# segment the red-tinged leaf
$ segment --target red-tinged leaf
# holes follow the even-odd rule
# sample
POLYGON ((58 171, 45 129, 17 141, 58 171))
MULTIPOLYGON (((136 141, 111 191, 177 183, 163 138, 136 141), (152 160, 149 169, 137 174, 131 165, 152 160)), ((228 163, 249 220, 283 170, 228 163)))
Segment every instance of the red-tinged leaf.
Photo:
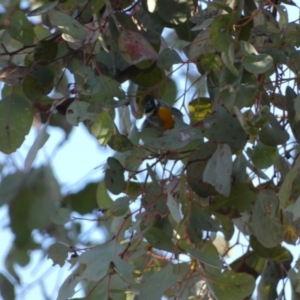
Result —
POLYGON ((142 61, 149 60, 156 60, 158 56, 157 52, 154 49, 148 41, 140 34, 136 32, 128 30, 122 30, 119 36, 118 43, 121 53, 124 59, 128 62, 132 64, 136 64, 142 61))

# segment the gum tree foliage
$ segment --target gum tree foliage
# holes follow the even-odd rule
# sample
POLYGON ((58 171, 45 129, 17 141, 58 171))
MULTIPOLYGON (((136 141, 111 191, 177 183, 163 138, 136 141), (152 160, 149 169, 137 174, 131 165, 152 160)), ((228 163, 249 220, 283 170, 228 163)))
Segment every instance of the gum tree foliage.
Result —
POLYGON ((283 299, 286 285, 291 287, 290 299, 300 299, 299 260, 286 248, 286 244, 297 245, 300 232, 300 162, 298 158, 300 135, 300 100, 298 93, 300 62, 300 30, 298 20, 292 20, 286 9, 289 5, 299 15, 298 6, 292 1, 269 0, 261 3, 250 0, 205 1, 180 0, 86 0, 48 1, 31 1, 20 8, 20 1, 7 1, 1 17, 0 78, 3 83, 0 105, 0 151, 7 154, 17 151, 31 128, 34 116, 39 120, 41 129, 24 162, 25 168, 3 176, 0 188, 0 204, 8 206, 10 228, 14 235, 14 241, 6 258, 6 275, 1 273, 1 292, 4 299, 15 299, 14 283, 23 284, 15 266, 25 266, 30 262, 32 250, 42 251, 57 265, 71 265, 68 278, 61 284, 57 300, 78 299, 75 292, 79 287, 86 296, 80 299, 146 300, 171 299, 249 299, 256 288, 257 299, 283 299), (31 168, 36 154, 48 139, 47 126, 61 127, 67 134, 82 121, 102 146, 111 147, 116 153, 107 159, 103 179, 87 185, 82 191, 64 196, 50 167, 31 168), (175 129, 158 132, 150 129, 140 132, 134 122, 142 118, 144 105, 152 97, 178 106, 185 115, 185 123, 177 118, 175 129), (106 241, 96 245, 88 238, 80 238, 82 223, 92 219, 97 232, 102 231, 106 241), (52 245, 47 249, 33 237, 33 231, 44 239, 51 239, 52 245), (227 258, 232 252, 239 256, 229 263, 227 258), (242 235, 249 243, 240 244, 242 235), (83 222, 73 216, 83 215, 83 222), (277 287, 281 280, 283 289, 277 287))

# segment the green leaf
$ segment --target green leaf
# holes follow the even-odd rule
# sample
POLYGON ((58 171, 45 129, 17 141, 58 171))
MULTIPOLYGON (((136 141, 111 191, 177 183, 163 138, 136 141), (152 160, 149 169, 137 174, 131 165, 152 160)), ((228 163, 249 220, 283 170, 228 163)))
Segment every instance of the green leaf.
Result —
POLYGON ((27 14, 30 17, 40 15, 45 13, 56 7, 58 5, 59 1, 54 1, 49 3, 48 3, 44 5, 40 6, 37 8, 31 11, 27 14))
POLYGON ((33 120, 33 113, 31 108, 25 97, 15 94, 13 94, 4 98, 0 102, 0 129, 1 127, 0 136, 0 151, 7 154, 11 153, 15 151, 20 147, 29 131, 33 120))
POLYGON ((240 45, 243 55, 245 56, 258 55, 258 52, 257 51, 253 45, 245 41, 240 41, 240 45))
POLYGON ((90 128, 91 132, 102 146, 106 146, 111 138, 115 132, 115 126, 114 122, 111 117, 110 112, 105 110, 98 114, 98 115, 93 123, 90 128))
POLYGON ((191 44, 189 48, 188 56, 191 61, 197 61, 202 55, 210 53, 215 53, 216 50, 214 46, 209 38, 210 34, 209 30, 203 30, 201 31, 200 31, 191 44))
POLYGON ((258 299, 274 299, 278 298, 277 289, 278 284, 281 279, 282 281, 281 265, 274 261, 268 261, 262 274, 261 280, 260 281, 258 285, 257 292, 258 299))
POLYGON ((64 265, 69 253, 70 249, 69 247, 61 243, 56 243, 52 245, 51 245, 48 250, 48 259, 50 259, 53 261, 53 265, 54 267, 57 263, 61 268, 64 265))
POLYGON ((120 197, 113 201, 111 206, 109 210, 112 215, 118 217, 118 216, 122 216, 128 211, 130 202, 130 198, 128 197, 120 197))
POLYGON ((261 190, 254 206, 253 213, 251 220, 253 230, 254 234, 257 239, 264 247, 271 248, 275 247, 281 243, 283 239, 284 233, 284 228, 280 221, 279 212, 279 200, 277 195, 271 190, 261 190))
POLYGON ((216 232, 221 230, 220 228, 220 224, 215 220, 209 212, 203 209, 200 209, 196 207, 194 207, 191 211, 187 226, 188 229, 191 233, 193 229, 195 232, 204 230, 205 231, 209 231, 216 232))
POLYGON ((118 171, 111 169, 106 169, 105 174, 105 184, 108 190, 112 193, 116 195, 117 195, 124 191, 126 185, 123 172, 118 171))
POLYGON ((25 181, 25 177, 24 173, 19 172, 15 172, 15 173, 2 177, 0 185, 0 206, 7 204, 13 199, 14 199, 19 192, 20 188, 24 182, 25 181))
POLYGON ((219 143, 224 143, 228 144, 232 148, 243 149, 247 141, 247 135, 241 126, 237 118, 228 113, 225 107, 217 106, 214 114, 205 117, 203 121, 204 125, 204 136, 210 140, 219 143))
POLYGON ((273 114, 270 114, 269 120, 269 124, 265 126, 260 130, 259 135, 260 141, 264 144, 268 146, 276 146, 281 144, 285 144, 289 139, 290 138, 288 132, 283 128, 282 128, 280 124, 276 118, 273 114))
POLYGON ((34 60, 37 61, 48 62, 53 61, 56 57, 58 50, 58 46, 56 42, 45 40, 43 40, 36 44, 36 45, 34 49, 34 60))
POLYGON ((167 205, 168 207, 172 217, 176 223, 179 223, 181 220, 181 211, 179 205, 180 204, 176 202, 174 198, 171 194, 168 194, 167 201, 167 205))
POLYGON ((158 249, 163 250, 170 252, 173 252, 175 247, 174 244, 171 239, 164 231, 159 228, 155 227, 152 227, 146 231, 144 235, 144 236, 148 242, 151 246, 158 249))
POLYGON ((208 183, 215 187, 216 191, 225 196, 228 197, 230 193, 231 187, 232 160, 232 156, 230 148, 227 144, 219 144, 216 151, 213 155, 208 161, 205 169, 203 173, 203 181, 208 183))
POLYGON ((263 73, 269 70, 273 65, 273 59, 270 55, 266 54, 259 54, 257 55, 245 56, 243 60, 243 64, 246 70, 250 72, 250 73, 259 74, 263 73))
POLYGON ((228 300, 240 300, 245 298, 251 295, 254 290, 255 286, 255 281, 254 277, 248 274, 244 273, 236 273, 232 271, 227 271, 225 272, 213 277, 212 280, 207 280, 208 286, 212 293, 217 299, 228 300))
MULTIPOLYGON (((149 129, 144 129, 143 132, 142 139, 146 145, 152 148, 160 150, 171 151, 178 150, 184 147, 194 140, 198 140, 203 137, 199 129, 183 126, 183 128, 176 128, 176 124, 174 129, 166 131, 162 137, 157 137, 157 131, 151 128, 149 129)), ((180 121, 178 119, 178 124, 180 121)))
POLYGON ((68 34, 73 37, 77 39, 84 40, 86 37, 86 31, 85 29, 77 20, 70 16, 64 13, 57 10, 50 10, 48 14, 49 20, 52 25, 57 29, 62 32, 68 34))
POLYGON ((132 142, 129 140, 127 136, 118 133, 113 135, 112 135, 110 139, 107 144, 114 150, 119 152, 123 152, 127 151, 132 150, 133 146, 132 142))
POLYGON ((105 210, 110 208, 113 202, 109 195, 108 194, 104 181, 100 181, 97 187, 96 195, 97 203, 99 207, 100 210, 105 210))
POLYGON ((67 110, 66 115, 66 119, 71 125, 76 126, 81 122, 87 120, 89 120, 94 121, 96 117, 96 114, 90 110, 90 104, 86 102, 80 101, 75 101, 70 104, 70 105, 67 110))
POLYGON ((286 7, 282 5, 275 5, 275 7, 279 14, 280 18, 278 24, 280 29, 285 30, 287 28, 288 24, 288 13, 286 7))
POLYGON ((295 203, 291 204, 290 205, 286 207, 285 211, 291 213, 292 215, 292 220, 293 222, 297 221, 300 217, 300 198, 298 198, 295 203))
POLYGON ((259 141, 255 147, 253 148, 255 149, 248 148, 247 150, 247 154, 251 159, 255 166, 260 169, 264 169, 269 167, 273 165, 278 156, 278 152, 276 147, 267 146, 262 143, 259 141))
POLYGON ((25 45, 32 45, 34 41, 34 33, 33 26, 29 21, 25 15, 24 13, 19 10, 17 10, 12 16, 10 21, 10 25, 8 31, 11 36, 16 40, 25 45))
POLYGON ((99 103, 101 106, 109 108, 113 108, 121 106, 129 103, 129 101, 130 100, 126 99, 126 96, 124 92, 120 87, 120 83, 113 79, 107 76, 103 75, 99 75, 96 79, 96 84, 93 88, 93 93, 98 93, 93 96, 93 100, 97 103, 99 103), (117 101, 114 99, 118 98, 119 100, 117 101))
MULTIPOLYGON (((96 195, 98 184, 94 183, 91 183, 86 185, 83 189, 78 192, 71 194, 67 195, 64 199, 62 204, 68 207, 70 206, 72 209, 72 211, 75 211, 81 214, 85 214, 94 212, 92 211, 97 208, 96 195)), ((100 195, 102 195, 101 192, 100 195)))
POLYGON ((268 259, 271 260, 283 262, 284 261, 289 261, 291 262, 293 258, 291 254, 287 249, 280 245, 270 248, 265 247, 257 240, 255 236, 251 235, 250 238, 250 245, 255 253, 260 256, 268 259))
POLYGON ((233 75, 238 76, 239 76, 239 72, 234 65, 234 44, 231 44, 228 50, 229 51, 223 52, 221 53, 221 57, 223 62, 227 68, 231 71, 233 75))
POLYGON ((207 53, 206 55, 205 53, 201 59, 200 64, 204 71, 209 72, 213 70, 220 70, 222 65, 222 60, 221 62, 220 56, 214 53, 207 53))
POLYGON ((218 211, 219 210, 225 210, 229 209, 236 210, 241 213, 248 210, 251 210, 253 204, 254 204, 256 197, 255 193, 249 189, 248 185, 244 184, 235 184, 232 188, 229 196, 227 197, 226 197, 222 195, 217 195, 214 200, 210 207, 214 210, 218 211))
POLYGON ((167 22, 167 26, 168 26, 172 27, 183 23, 187 21, 189 14, 188 12, 192 9, 194 3, 190 0, 185 1, 181 2, 180 1, 164 0, 160 0, 158 1, 157 2, 157 11, 159 15, 163 20, 163 21, 167 22))
POLYGON ((108 157, 107 160, 107 164, 109 167, 110 168, 117 172, 124 172, 124 170, 125 170, 123 166, 116 158, 112 157, 108 157))
POLYGON ((27 75, 24 80, 23 87, 24 95, 25 93, 26 97, 32 101, 40 101, 43 96, 48 94, 51 91, 52 87, 53 86, 48 85, 48 86, 41 83, 40 83, 38 79, 32 75, 27 75))
POLYGON ((234 14, 225 14, 227 15, 222 15, 215 18, 211 25, 210 35, 211 41, 218 51, 225 52, 229 50, 231 43, 233 43, 234 42, 232 30, 232 26, 235 24, 237 16, 234 14))
POLYGON ((50 216, 51 219, 54 224, 59 225, 63 225, 70 221, 70 214, 71 212, 69 208, 57 208, 50 216))
POLYGON ((51 136, 46 132, 47 126, 48 125, 44 125, 42 129, 39 132, 34 142, 30 148, 24 162, 24 168, 25 172, 29 171, 30 168, 33 162, 36 157, 38 152, 44 145, 49 138, 51 136))
POLYGON ((297 95, 293 90, 292 88, 288 86, 286 89, 286 98, 285 96, 286 102, 286 106, 288 113, 288 120, 290 124, 293 134, 295 138, 299 143, 300 140, 300 121, 298 120, 297 119, 297 114, 295 110, 295 100, 297 96, 297 95))
POLYGON ((96 282, 104 278, 107 274, 111 266, 111 262, 114 262, 120 260, 119 254, 123 251, 123 247, 114 241, 109 242, 105 243, 91 249, 87 251, 80 256, 78 260, 79 263, 86 265, 85 269, 82 276, 88 280, 96 282))
POLYGON ((215 189, 210 185, 204 182, 202 178, 204 170, 206 167, 206 163, 211 156, 212 156, 216 149, 216 145, 212 143, 207 142, 199 145, 199 147, 191 153, 187 165, 187 181, 188 183, 196 194, 201 197, 206 197, 215 194, 215 189))
POLYGON ((223 264, 215 247, 212 243, 213 242, 205 241, 203 246, 202 246, 200 250, 194 249, 188 249, 188 253, 193 257, 198 260, 202 263, 209 266, 222 270, 223 264))
POLYGON ((83 266, 78 266, 65 280, 62 284, 59 289, 58 294, 57 300, 63 300, 68 299, 73 296, 75 292, 75 288, 80 281, 82 280, 83 266))
POLYGON ((167 266, 160 268, 160 270, 156 272, 151 272, 148 276, 148 273, 142 280, 142 286, 139 295, 140 299, 147 300, 160 300, 162 297, 165 291, 174 285, 180 277, 174 273, 172 264, 169 263, 167 266))
POLYGON ((255 95, 257 92, 258 86, 257 79, 255 75, 248 72, 241 67, 241 64, 235 64, 234 66, 239 70, 240 76, 233 75, 233 73, 227 68, 222 68, 219 80, 221 88, 222 101, 230 111, 234 105, 241 109, 246 106, 250 106, 253 104, 255 95))
POLYGON ((122 29, 119 36, 118 40, 118 44, 121 54, 125 60, 131 64, 137 64, 140 62, 147 60, 155 60, 159 57, 157 53, 149 42, 140 34, 136 32, 126 29, 122 29))
POLYGON ((179 50, 183 50, 183 49, 191 44, 190 42, 183 40, 176 40, 173 45, 172 48, 179 50))
POLYGON ((157 66, 162 69, 164 69, 168 71, 170 71, 172 66, 175 64, 178 64, 183 63, 178 53, 174 50, 167 48, 161 52, 159 53, 157 61, 157 66))
POLYGON ((0 294, 3 298, 3 300, 12 300, 16 299, 15 296, 15 292, 14 285, 8 280, 6 276, 1 273, 0 274, 0 294))
POLYGON ((146 87, 152 87, 155 85, 157 85, 167 78, 164 71, 156 66, 156 65, 150 67, 150 69, 146 69, 138 73, 137 75, 133 76, 130 78, 135 84, 146 87))
MULTIPOLYGON (((296 177, 298 177, 300 173, 299 171, 300 163, 300 159, 298 158, 295 163, 292 169, 288 171, 288 172, 284 177, 284 179, 278 194, 280 202, 281 207, 285 208, 291 195, 293 184, 294 181, 296 177)), ((286 209, 289 210, 290 210, 293 205, 296 205, 296 202, 295 204, 288 206, 291 207, 286 209)), ((292 212, 297 214, 297 210, 296 210, 292 212)))

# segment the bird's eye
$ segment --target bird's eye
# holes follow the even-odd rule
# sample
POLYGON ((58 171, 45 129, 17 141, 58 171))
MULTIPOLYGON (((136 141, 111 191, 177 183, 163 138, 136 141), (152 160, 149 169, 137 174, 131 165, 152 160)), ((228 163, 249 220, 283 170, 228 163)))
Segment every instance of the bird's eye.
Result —
POLYGON ((155 101, 151 100, 147 102, 145 106, 145 109, 144 110, 146 114, 150 112, 155 109, 156 105, 155 100, 153 100, 155 101))

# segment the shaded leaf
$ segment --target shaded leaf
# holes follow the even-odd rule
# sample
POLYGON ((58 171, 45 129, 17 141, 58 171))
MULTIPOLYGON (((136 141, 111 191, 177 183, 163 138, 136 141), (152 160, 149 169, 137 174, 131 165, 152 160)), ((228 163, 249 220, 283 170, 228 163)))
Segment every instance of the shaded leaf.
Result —
POLYGON ((79 263, 86 265, 85 269, 82 275, 86 279, 97 282, 105 277, 108 272, 112 262, 120 260, 119 254, 122 252, 123 248, 114 241, 111 241, 106 243, 102 244, 87 251, 80 256, 78 260, 79 263))
POLYGON ((8 280, 6 276, 1 273, 0 274, 0 294, 3 298, 3 300, 14 300, 15 298, 15 292, 14 285, 8 280))
POLYGON ((275 160, 277 159, 278 153, 277 148, 275 147, 267 146, 262 143, 259 141, 255 147, 253 148, 255 149, 248 148, 247 150, 247 154, 251 159, 256 167, 263 169, 267 168, 274 164, 275 160))
POLYGON ((67 259, 70 248, 67 246, 61 243, 56 243, 52 245, 51 245, 48 250, 48 259, 51 259, 53 262, 53 266, 57 264, 62 268, 65 263, 66 259, 67 259))
MULTIPOLYGON (((299 171, 300 163, 300 159, 298 158, 295 163, 292 169, 288 171, 288 172, 284 177, 284 179, 278 194, 280 202, 281 207, 285 207, 286 206, 291 195, 293 182, 294 182, 295 178, 299 176, 300 170, 299 171)), ((286 208, 287 211, 291 211, 292 207, 297 205, 296 203, 291 205, 286 208)), ((292 214, 297 213, 297 210, 294 210, 292 214)), ((292 218, 295 220, 295 217, 292 218)))
POLYGON ((105 174, 105 184, 107 189, 112 193, 116 195, 117 195, 124 191, 125 187, 125 185, 124 174, 115 170, 110 169, 106 169, 105 174))
POLYGON ((278 261, 292 261, 292 256, 289 250, 280 245, 270 248, 264 247, 252 234, 250 237, 250 245, 252 248, 254 252, 260 256, 271 260, 278 261))
POLYGON ((118 134, 119 133, 112 135, 107 144, 114 150, 119 152, 123 152, 127 151, 132 150, 133 146, 132 142, 124 135, 118 134))
POLYGON ((206 163, 216 150, 216 145, 212 143, 207 142, 199 145, 196 150, 192 152, 189 158, 187 166, 187 181, 195 193, 201 197, 206 197, 212 195, 216 193, 214 188, 209 184, 204 182, 202 176, 203 178, 203 173, 206 167, 206 163))
POLYGON ((113 202, 109 195, 108 194, 104 181, 100 181, 97 187, 96 196, 97 203, 99 207, 100 210, 105 210, 110 208, 113 202))
POLYGON ((224 107, 218 106, 214 114, 208 116, 203 119, 204 135, 206 137, 211 141, 219 143, 224 143, 228 144, 231 148, 243 149, 247 141, 247 136, 245 132, 241 126, 237 118, 229 114, 227 110, 224 107))
POLYGON ((243 299, 251 295, 255 287, 255 281, 254 277, 248 274, 244 273, 236 273, 232 271, 227 271, 217 276, 214 276, 213 280, 207 280, 207 283, 210 289, 217 299, 228 300, 238 300, 243 299))
POLYGON ((40 15, 45 13, 56 7, 58 5, 59 1, 54 1, 49 3, 48 3, 44 5, 40 6, 39 7, 35 9, 30 11, 30 12, 26 15, 30 17, 40 15))
POLYGON ((70 221, 70 216, 71 212, 69 208, 57 208, 50 216, 51 219, 53 223, 59 225, 63 225, 68 222, 70 221))
POLYGON ((239 72, 234 65, 234 44, 231 44, 227 52, 222 52, 221 54, 222 60, 226 67, 231 71, 233 75, 238 76, 239 76, 239 72))
POLYGON ((265 72, 269 70, 273 65, 273 59, 270 55, 264 54, 257 54, 259 55, 245 56, 243 60, 243 64, 246 70, 252 73, 256 74, 260 74, 265 72))
POLYGON ((166 48, 158 55, 157 64, 158 67, 164 69, 168 71, 171 69, 172 65, 182 63, 182 61, 178 53, 174 50, 172 50, 168 48, 166 48))
POLYGON ((213 155, 208 161, 205 169, 203 173, 203 181, 208 183, 215 187, 216 191, 225 196, 229 196, 231 188, 231 183, 232 161, 232 156, 231 151, 228 145, 224 144, 219 144, 216 151, 213 155))
POLYGON ((12 16, 11 20, 10 21, 10 25, 8 30, 11 36, 15 39, 21 43, 25 45, 32 45, 34 40, 34 33, 33 26, 29 21, 25 15, 24 13, 19 10, 17 10, 12 16))
POLYGON ((168 194, 167 201, 167 203, 166 203, 170 211, 172 217, 176 223, 179 223, 181 220, 181 211, 179 205, 180 204, 176 202, 174 198, 171 194, 168 194))
POLYGON ((75 292, 75 288, 77 285, 82 279, 83 266, 78 266, 65 280, 62 284, 59 289, 58 294, 57 300, 64 300, 69 298, 73 296, 75 292))
POLYGON ((265 126, 261 129, 259 133, 259 137, 261 142, 268 146, 275 146, 286 143, 289 139, 289 135, 287 131, 283 128, 282 128, 280 124, 276 118, 273 114, 270 114, 269 120, 269 124, 265 126))
POLYGON ((207 265, 218 269, 222 269, 223 264, 216 249, 212 243, 208 241, 206 241, 200 250, 194 249, 189 249, 188 252, 191 256, 198 260, 202 263, 207 265))
POLYGON ((14 152, 18 148, 20 147, 29 131, 33 120, 33 115, 32 110, 26 98, 19 95, 13 95, 3 98, 0 102, 0 129, 1 127, 0 136, 0 151, 7 154, 14 152))
POLYGON ((211 41, 216 48, 218 50, 222 52, 227 52, 231 44, 234 40, 233 41, 232 31, 232 27, 236 20, 237 16, 234 14, 225 14, 227 15, 222 15, 215 18, 211 25, 210 35, 211 39, 211 41))
POLYGON ((140 34, 136 32, 130 30, 122 29, 119 36, 118 41, 120 52, 126 61, 132 64, 136 64, 143 61, 148 60, 156 60, 158 56, 157 52, 153 48, 149 42, 140 34))
POLYGON ((177 281, 180 277, 178 275, 174 274, 172 264, 168 264, 168 265, 162 268, 158 271, 147 276, 142 280, 142 286, 140 292, 140 298, 144 300, 160 300, 166 290, 173 286, 177 281))
POLYGON ((66 115, 66 119, 71 125, 76 126, 81 122, 87 120, 95 120, 96 116, 96 114, 90 110, 90 104, 86 102, 79 101, 75 101, 70 104, 70 105, 67 110, 66 115))
POLYGON ((163 250, 170 252, 172 252, 176 250, 174 248, 175 246, 171 239, 164 231, 159 228, 155 227, 152 227, 146 231, 144 235, 144 236, 151 246, 158 249, 163 250))
POLYGON ((42 129, 39 132, 34 142, 30 148, 24 162, 24 169, 26 173, 30 168, 36 157, 38 152, 44 145, 49 138, 51 136, 46 132, 47 126, 48 125, 44 125, 42 129))
POLYGON ((106 146, 111 138, 115 132, 115 126, 114 122, 111 117, 109 111, 101 111, 97 116, 90 128, 91 132, 102 146, 106 146))
POLYGON ((254 206, 253 213, 251 220, 252 225, 254 234, 257 239, 264 247, 271 248, 275 247, 280 244, 283 238, 284 232, 284 228, 280 221, 279 214, 279 200, 277 195, 271 190, 261 190, 254 206))
POLYGON ((77 20, 66 14, 57 10, 50 10, 48 14, 49 19, 52 25, 59 30, 64 33, 68 34, 77 39, 85 40, 86 36, 86 31, 85 29, 77 20))

